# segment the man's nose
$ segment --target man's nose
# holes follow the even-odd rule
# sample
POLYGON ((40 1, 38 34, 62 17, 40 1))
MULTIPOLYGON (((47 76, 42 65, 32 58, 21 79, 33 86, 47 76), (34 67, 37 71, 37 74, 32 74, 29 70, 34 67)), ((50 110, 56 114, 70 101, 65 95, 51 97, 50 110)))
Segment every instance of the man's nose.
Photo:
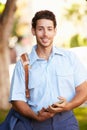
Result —
POLYGON ((47 36, 48 32, 45 28, 44 33, 44 35, 47 36))

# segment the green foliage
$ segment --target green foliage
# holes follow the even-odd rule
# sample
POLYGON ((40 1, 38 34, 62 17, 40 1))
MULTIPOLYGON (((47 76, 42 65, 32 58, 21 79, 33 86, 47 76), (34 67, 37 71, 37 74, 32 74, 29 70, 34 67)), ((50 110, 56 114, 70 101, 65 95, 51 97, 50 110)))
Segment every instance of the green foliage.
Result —
MULTIPOLYGON (((74 3, 69 6, 65 8, 64 17, 67 21, 69 21, 74 25, 76 30, 78 30, 78 28, 82 28, 84 24, 85 23, 83 23, 85 19, 87 16, 87 4, 75 3, 74 3)), ((69 40, 67 44, 65 43, 67 45, 70 47, 76 47, 83 46, 87 46, 87 38, 80 36, 80 35, 79 31, 77 35, 76 33, 75 35, 71 37, 70 42, 69 40)))
POLYGON ((79 46, 78 39, 78 35, 73 36, 70 40, 70 47, 74 47, 79 46))
POLYGON ((83 9, 83 5, 77 4, 78 3, 73 3, 69 8, 65 8, 65 12, 64 17, 68 20, 73 20, 74 22, 78 21, 77 22, 79 21, 80 23, 81 21, 86 14, 87 16, 87 9, 85 5, 83 9))
POLYGON ((75 35, 71 37, 73 38, 71 38, 69 43, 70 45, 70 47, 76 47, 83 46, 87 46, 87 38, 83 37, 78 34, 75 35))
POLYGON ((18 21, 19 23, 19 18, 15 18, 14 23, 12 30, 12 36, 17 36, 18 37, 17 31, 18 21))
POLYGON ((78 19, 79 15, 79 11, 80 5, 78 4, 72 4, 71 7, 66 9, 66 13, 65 16, 67 19, 71 19, 71 17, 77 14, 78 14, 77 17, 78 19))
POLYGON ((87 130, 87 107, 78 107, 80 108, 76 108, 74 111, 75 114, 80 126, 80 130, 87 130))
POLYGON ((0 123, 4 121, 5 118, 8 113, 9 110, 0 110, 0 123))
POLYGON ((0 3, 0 13, 1 15, 3 11, 5 7, 5 5, 4 4, 0 3))

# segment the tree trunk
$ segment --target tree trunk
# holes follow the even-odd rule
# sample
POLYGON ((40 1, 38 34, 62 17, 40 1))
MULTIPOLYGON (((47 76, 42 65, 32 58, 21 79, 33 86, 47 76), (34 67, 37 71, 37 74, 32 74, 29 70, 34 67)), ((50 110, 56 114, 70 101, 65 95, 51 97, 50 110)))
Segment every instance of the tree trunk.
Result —
POLYGON ((0 17, 0 109, 5 109, 9 108, 8 98, 10 85, 9 78, 9 56, 8 45, 8 41, 11 33, 12 27, 14 20, 14 15, 16 8, 16 0, 7 0, 5 8, 1 16, 0 17))
POLYGON ((6 110, 9 106, 8 102, 9 88, 10 85, 9 80, 9 74, 8 70, 9 66, 9 62, 8 58, 9 60, 8 53, 8 48, 6 47, 4 47, 0 45, 0 109, 5 109, 6 107, 6 110))

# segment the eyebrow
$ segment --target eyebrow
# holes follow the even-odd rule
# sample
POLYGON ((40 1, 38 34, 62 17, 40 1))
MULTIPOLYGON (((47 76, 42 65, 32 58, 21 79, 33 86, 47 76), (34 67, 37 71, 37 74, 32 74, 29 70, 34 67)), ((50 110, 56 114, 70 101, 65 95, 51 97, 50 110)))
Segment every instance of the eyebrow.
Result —
MULTIPOLYGON (((44 26, 36 26, 39 28, 44 28, 44 26)), ((52 26, 47 26, 47 28, 55 28, 52 26)))

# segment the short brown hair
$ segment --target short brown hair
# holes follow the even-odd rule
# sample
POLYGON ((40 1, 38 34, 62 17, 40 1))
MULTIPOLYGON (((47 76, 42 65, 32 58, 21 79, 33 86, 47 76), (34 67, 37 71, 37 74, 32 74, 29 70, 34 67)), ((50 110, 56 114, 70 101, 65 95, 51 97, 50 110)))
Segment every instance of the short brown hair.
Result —
POLYGON ((54 13, 48 10, 42 10, 37 12, 36 13, 35 15, 32 19, 32 27, 35 28, 36 28, 37 20, 42 19, 48 19, 53 21, 54 27, 55 29, 57 24, 56 19, 54 13))

